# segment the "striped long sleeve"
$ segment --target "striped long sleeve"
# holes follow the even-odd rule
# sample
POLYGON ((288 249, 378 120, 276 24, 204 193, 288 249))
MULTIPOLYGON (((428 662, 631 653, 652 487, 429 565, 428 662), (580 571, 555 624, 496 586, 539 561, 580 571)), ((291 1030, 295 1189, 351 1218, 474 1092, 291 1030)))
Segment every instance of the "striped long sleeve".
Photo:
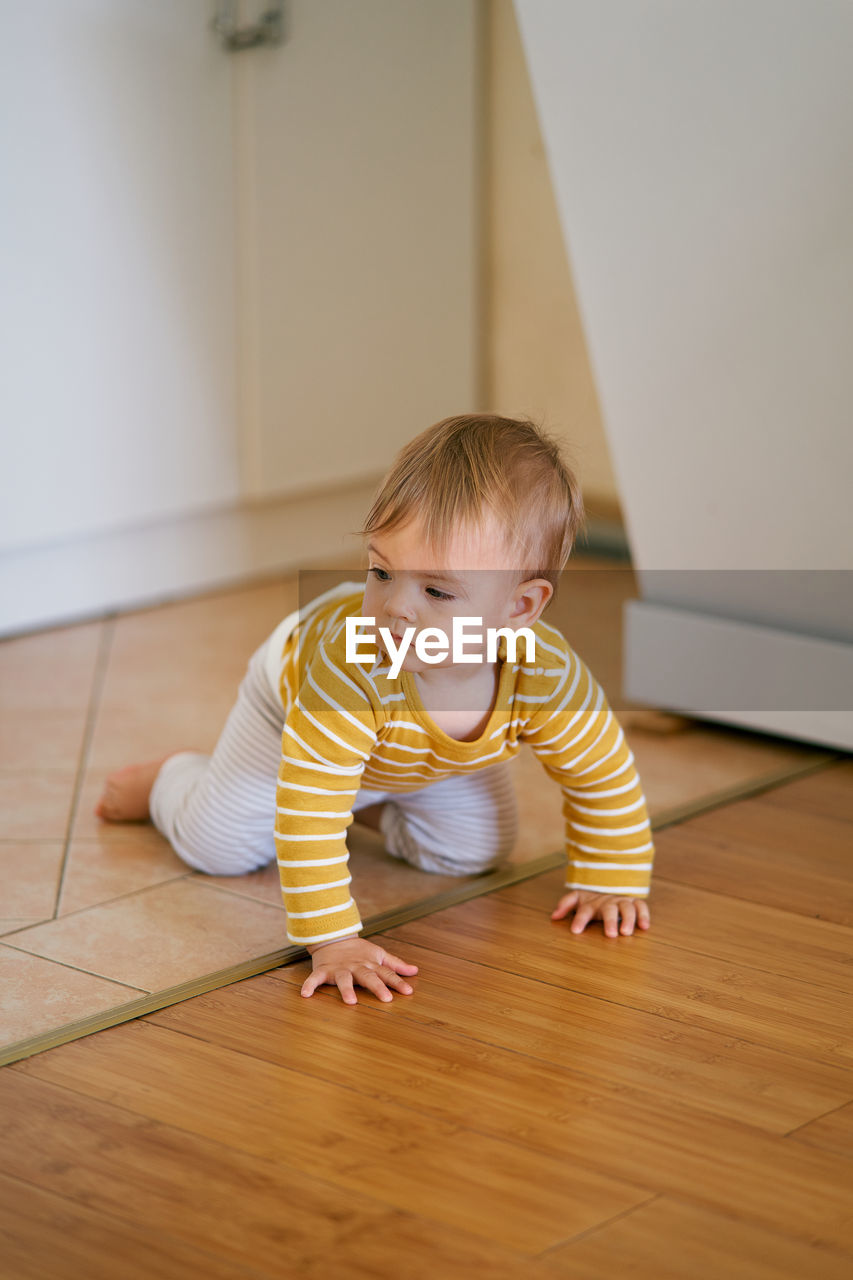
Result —
POLYGON ((432 721, 420 698, 415 679, 405 671, 393 680, 380 662, 367 668, 346 662, 344 628, 346 616, 361 616, 363 591, 354 583, 352 593, 340 588, 312 603, 285 643, 278 673, 286 711, 276 797, 275 842, 290 941, 309 945, 359 933, 363 926, 352 894, 346 838, 359 788, 406 793, 452 775, 512 758, 526 741, 562 790, 568 864, 567 887, 638 897, 649 894, 654 850, 644 796, 632 752, 600 686, 558 630, 540 620, 535 624, 536 656, 510 662, 502 639, 499 686, 491 720, 477 741, 452 739, 432 721))
POLYGON ((651 829, 642 787, 631 750, 600 686, 583 663, 565 642, 565 664, 556 690, 529 720, 523 735, 548 773, 562 788, 568 864, 566 888, 643 897, 649 894, 654 852, 651 829))
POLYGON ((351 895, 346 832, 353 820, 353 805, 367 760, 376 741, 376 710, 367 687, 353 666, 346 672, 323 642, 314 651, 297 696, 285 720, 276 794, 275 842, 289 938, 293 943, 310 944, 353 934, 362 928, 359 911, 351 895))

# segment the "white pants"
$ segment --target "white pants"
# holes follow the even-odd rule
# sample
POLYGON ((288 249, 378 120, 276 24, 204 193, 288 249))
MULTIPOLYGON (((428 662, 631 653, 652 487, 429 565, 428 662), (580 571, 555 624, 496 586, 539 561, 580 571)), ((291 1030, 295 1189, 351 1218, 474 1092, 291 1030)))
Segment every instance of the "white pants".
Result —
MULTIPOLYGON (((213 875, 239 875, 258 869, 275 859, 274 825, 277 783, 285 709, 268 676, 270 644, 281 645, 278 633, 255 652, 212 756, 184 751, 168 758, 160 769, 149 800, 152 821, 187 865, 213 875)), ((406 793, 359 790, 352 810, 387 801, 379 822, 388 853, 427 871, 460 875, 489 871, 505 861, 516 842, 517 810, 510 761, 437 781, 420 790, 406 793)))

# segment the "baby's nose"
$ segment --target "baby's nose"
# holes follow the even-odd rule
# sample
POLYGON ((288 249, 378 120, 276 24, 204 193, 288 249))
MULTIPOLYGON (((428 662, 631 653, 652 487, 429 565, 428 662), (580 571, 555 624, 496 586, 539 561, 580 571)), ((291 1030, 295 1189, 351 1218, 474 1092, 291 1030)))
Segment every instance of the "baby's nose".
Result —
POLYGON ((395 581, 392 589, 385 600, 385 610, 390 620, 398 619, 411 620, 415 617, 414 604, 414 592, 412 584, 395 581))

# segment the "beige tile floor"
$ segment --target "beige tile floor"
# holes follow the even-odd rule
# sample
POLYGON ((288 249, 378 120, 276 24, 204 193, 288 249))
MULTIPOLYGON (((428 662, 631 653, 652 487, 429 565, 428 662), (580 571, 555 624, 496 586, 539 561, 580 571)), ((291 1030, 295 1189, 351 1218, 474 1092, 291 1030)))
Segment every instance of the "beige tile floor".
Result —
MULTIPOLYGON (((204 876, 188 870, 150 824, 106 825, 92 813, 106 773, 124 763, 152 758, 183 747, 212 749, 253 650, 300 600, 297 578, 287 578, 6 641, 0 647, 0 804, 4 818, 0 845, 0 1063, 277 964, 298 953, 287 942, 277 873, 273 867, 238 878, 204 876)), ((634 750, 655 828, 831 761, 838 753, 696 721, 672 722, 675 732, 651 732, 638 709, 621 697, 621 604, 636 592, 631 568, 587 557, 575 561, 549 614, 601 682, 634 750)), ((366 928, 434 909, 458 895, 471 896, 498 885, 493 877, 428 876, 386 855, 377 834, 354 826, 350 840, 354 887, 366 928)), ((522 830, 512 861, 519 877, 560 861, 562 825, 560 794, 528 751, 515 766, 522 830)), ((310 595, 358 572, 351 565, 324 578, 312 575, 310 595)))

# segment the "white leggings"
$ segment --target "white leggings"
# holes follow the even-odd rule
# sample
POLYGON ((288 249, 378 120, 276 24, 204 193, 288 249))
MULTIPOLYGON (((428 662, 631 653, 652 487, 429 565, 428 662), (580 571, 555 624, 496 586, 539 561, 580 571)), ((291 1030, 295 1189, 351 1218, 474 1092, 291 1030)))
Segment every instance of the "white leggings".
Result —
MULTIPOLYGON (((185 751, 169 757, 162 765, 149 798, 152 821, 185 863, 197 870, 215 875, 239 875, 258 869, 275 859, 274 825, 277 784, 285 710, 266 673, 266 642, 253 654, 233 708, 211 756, 185 751)), ((460 875, 489 871, 505 861, 515 844, 518 820, 510 761, 443 779, 415 792, 358 791, 352 810, 387 801, 379 822, 388 853, 427 871, 460 875)))

